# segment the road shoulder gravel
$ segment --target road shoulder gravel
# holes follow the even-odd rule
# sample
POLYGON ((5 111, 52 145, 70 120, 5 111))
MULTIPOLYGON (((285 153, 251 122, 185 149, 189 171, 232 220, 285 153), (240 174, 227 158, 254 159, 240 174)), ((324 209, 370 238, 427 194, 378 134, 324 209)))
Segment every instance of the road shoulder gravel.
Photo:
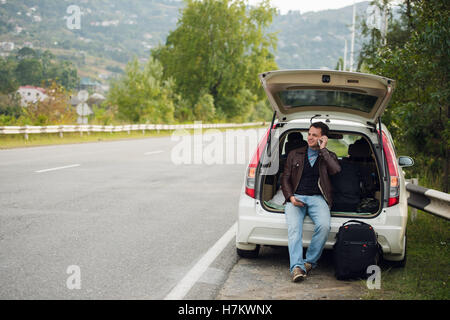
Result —
POLYGON ((287 247, 272 247, 262 246, 259 257, 255 259, 250 259, 240 258, 231 270, 227 279, 216 297, 217 300, 263 300, 359 300, 366 293, 363 280, 349 281, 339 281, 334 276, 334 271, 332 261, 332 250, 326 250, 324 251, 317 267, 313 270, 308 278, 298 283, 292 283, 289 271, 289 257, 287 247))

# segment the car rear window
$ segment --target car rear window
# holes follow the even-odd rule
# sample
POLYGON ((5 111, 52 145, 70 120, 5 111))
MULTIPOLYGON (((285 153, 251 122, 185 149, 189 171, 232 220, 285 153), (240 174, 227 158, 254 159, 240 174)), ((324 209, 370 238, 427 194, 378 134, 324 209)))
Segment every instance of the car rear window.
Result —
POLYGON ((327 149, 335 153, 339 158, 343 158, 349 156, 348 151, 349 145, 354 143, 357 140, 361 138, 361 136, 353 134, 344 134, 342 139, 329 139, 327 145, 327 149))
POLYGON ((286 109, 292 108, 316 106, 326 106, 341 107, 360 111, 370 113, 378 98, 377 96, 367 95, 367 94, 344 91, 326 90, 301 89, 278 91, 278 97, 284 105, 286 109))
MULTIPOLYGON (((340 158, 348 157, 349 155, 348 150, 350 145, 354 143, 358 140, 362 138, 362 136, 358 134, 348 133, 339 133, 335 134, 331 134, 328 140, 327 149, 333 152, 340 158), (334 137, 340 134, 340 138, 336 138, 334 137)), ((288 141, 289 137, 284 141, 282 152, 287 158, 286 147, 286 142, 288 141)), ((307 141, 308 132, 301 132, 302 137, 304 141, 307 141)))

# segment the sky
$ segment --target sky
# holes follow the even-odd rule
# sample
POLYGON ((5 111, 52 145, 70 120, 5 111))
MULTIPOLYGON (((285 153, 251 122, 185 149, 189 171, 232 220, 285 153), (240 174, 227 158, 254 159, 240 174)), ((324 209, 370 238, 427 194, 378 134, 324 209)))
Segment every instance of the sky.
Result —
MULTIPOLYGON (((281 10, 281 14, 285 14, 290 10, 299 10, 302 14, 309 11, 318 11, 330 9, 336 9, 351 5, 355 2, 362 2, 362 0, 299 0, 270 0, 272 6, 276 7, 281 10)), ((262 0, 249 0, 249 4, 257 4, 262 0)))

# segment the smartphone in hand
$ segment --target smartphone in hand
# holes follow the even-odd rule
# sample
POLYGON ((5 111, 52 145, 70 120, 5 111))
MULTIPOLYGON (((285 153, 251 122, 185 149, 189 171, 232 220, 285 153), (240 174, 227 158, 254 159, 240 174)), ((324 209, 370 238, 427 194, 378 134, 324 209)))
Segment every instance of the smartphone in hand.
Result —
POLYGON ((307 206, 306 203, 305 203, 302 201, 296 198, 295 197, 295 201, 298 203, 303 204, 301 206, 307 207, 305 206, 307 206))
MULTIPOLYGON (((321 145, 324 141, 323 139, 318 139, 318 141, 317 141, 319 148, 321 145)), ((327 138, 329 137, 323 136, 327 138)))

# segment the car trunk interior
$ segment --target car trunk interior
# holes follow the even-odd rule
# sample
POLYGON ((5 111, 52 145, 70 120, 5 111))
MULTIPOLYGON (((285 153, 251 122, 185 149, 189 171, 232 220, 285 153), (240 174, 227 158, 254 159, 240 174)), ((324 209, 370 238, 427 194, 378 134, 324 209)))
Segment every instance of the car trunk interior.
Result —
MULTIPOLYGON (((341 166, 341 172, 330 177, 333 189, 333 206, 331 210, 332 216, 347 216, 356 217, 361 216, 368 217, 377 215, 381 208, 381 184, 379 171, 372 143, 364 135, 353 133, 332 131, 329 136, 327 148, 335 153, 341 166)), ((306 146, 307 130, 290 130, 280 135, 278 148, 279 158, 279 166, 276 174, 261 175, 262 190, 260 194, 261 198, 261 204, 265 210, 275 213, 284 214, 284 197, 281 190, 281 177, 289 151, 302 146, 306 146)))

